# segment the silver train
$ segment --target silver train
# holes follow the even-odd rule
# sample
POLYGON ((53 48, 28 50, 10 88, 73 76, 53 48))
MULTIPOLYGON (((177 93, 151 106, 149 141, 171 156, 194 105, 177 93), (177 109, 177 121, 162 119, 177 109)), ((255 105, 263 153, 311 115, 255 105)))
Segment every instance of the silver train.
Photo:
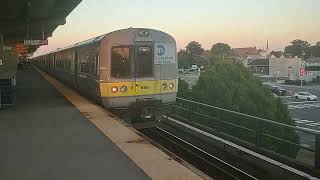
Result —
POLYGON ((143 117, 147 118, 151 118, 155 108, 161 105, 174 103, 176 99, 178 83, 178 68, 176 52, 177 52, 175 39, 168 34, 157 30, 138 28, 129 28, 127 29, 119 30, 90 39, 56 51, 48 54, 33 58, 32 61, 36 66, 44 70, 66 84, 76 89, 91 99, 109 109, 131 109, 143 117))

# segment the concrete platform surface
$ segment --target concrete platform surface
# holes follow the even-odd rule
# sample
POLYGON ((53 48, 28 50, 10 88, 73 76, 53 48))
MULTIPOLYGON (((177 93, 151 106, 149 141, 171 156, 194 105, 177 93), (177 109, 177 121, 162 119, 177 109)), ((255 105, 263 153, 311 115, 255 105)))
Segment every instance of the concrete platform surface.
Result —
POLYGON ((73 90, 67 87, 46 73, 38 69, 37 69, 44 78, 51 84, 67 99, 93 124, 109 139, 118 147, 141 169, 152 179, 159 180, 195 180, 206 179, 211 180, 211 178, 207 176, 186 162, 180 159, 168 152, 165 152, 159 149, 160 148, 142 137, 138 131, 123 121, 119 119, 103 108, 94 103, 73 90))
POLYGON ((17 73, 17 97, 16 106, 0 111, 0 180, 33 180, 37 179, 46 180, 89 180, 110 179, 114 180, 135 179, 151 179, 112 142, 91 123, 67 100, 31 66, 17 73))

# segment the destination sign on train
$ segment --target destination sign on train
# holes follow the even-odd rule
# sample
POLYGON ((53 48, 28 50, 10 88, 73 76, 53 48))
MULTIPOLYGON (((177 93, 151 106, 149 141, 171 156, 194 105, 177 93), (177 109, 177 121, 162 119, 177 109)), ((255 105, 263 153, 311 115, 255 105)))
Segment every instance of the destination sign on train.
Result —
POLYGON ((46 39, 44 40, 24 40, 24 45, 48 45, 48 40, 46 39))
POLYGON ((170 64, 175 63, 175 57, 176 51, 175 44, 169 43, 156 43, 155 46, 155 52, 156 50, 154 61, 155 64, 170 64))

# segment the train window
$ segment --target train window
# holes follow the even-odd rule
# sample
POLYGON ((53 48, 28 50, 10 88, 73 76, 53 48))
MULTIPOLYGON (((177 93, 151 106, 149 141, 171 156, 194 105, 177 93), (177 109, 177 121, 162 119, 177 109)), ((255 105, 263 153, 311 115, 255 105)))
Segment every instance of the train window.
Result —
POLYGON ((99 64, 98 60, 99 62, 99 57, 98 53, 96 53, 94 58, 94 62, 91 64, 93 65, 92 72, 93 75, 98 75, 98 68, 99 64))
POLYGON ((72 61, 71 63, 72 58, 69 53, 70 52, 64 52, 62 55, 62 57, 65 63, 65 70, 68 71, 72 71, 71 67, 72 65, 72 61))
POLYGON ((93 46, 88 46, 90 47, 86 47, 77 52, 77 58, 79 59, 80 65, 80 72, 93 75, 97 75, 97 70, 96 53, 96 48, 93 46))
POLYGON ((86 50, 85 48, 81 48, 77 53, 78 58, 80 67, 80 72, 83 73, 87 73, 89 72, 87 59, 86 54, 86 50))
POLYGON ((136 64, 135 69, 136 73, 136 77, 152 77, 153 75, 153 59, 152 52, 150 47, 138 47, 137 50, 136 64))
POLYGON ((111 64, 111 76, 114 77, 121 78, 130 77, 131 73, 131 64, 130 55, 130 51, 129 47, 114 47, 113 49, 112 47, 111 64))
POLYGON ((59 59, 56 59, 56 66, 57 68, 60 67, 60 63, 59 59))
POLYGON ((97 73, 97 68, 96 70, 97 64, 97 58, 96 54, 95 49, 92 49, 92 52, 91 50, 88 56, 89 62, 89 73, 92 75, 96 75, 97 73))
POLYGON ((89 62, 86 56, 84 56, 80 61, 80 69, 82 73, 88 73, 89 71, 89 62))

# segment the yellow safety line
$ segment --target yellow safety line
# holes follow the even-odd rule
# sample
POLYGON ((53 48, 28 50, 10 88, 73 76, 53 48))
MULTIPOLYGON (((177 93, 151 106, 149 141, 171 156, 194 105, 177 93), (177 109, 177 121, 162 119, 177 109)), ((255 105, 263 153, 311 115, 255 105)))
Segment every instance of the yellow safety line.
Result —
POLYGON ((35 67, 46 80, 47 80, 62 94, 91 122, 108 138, 124 152, 128 157, 152 179, 165 180, 187 180, 210 179, 206 176, 198 172, 196 174, 194 169, 189 169, 173 159, 165 153, 148 142, 136 133, 134 129, 126 126, 113 117, 111 117, 109 112, 101 108, 90 101, 83 97, 73 90, 67 87, 43 71, 35 67))

